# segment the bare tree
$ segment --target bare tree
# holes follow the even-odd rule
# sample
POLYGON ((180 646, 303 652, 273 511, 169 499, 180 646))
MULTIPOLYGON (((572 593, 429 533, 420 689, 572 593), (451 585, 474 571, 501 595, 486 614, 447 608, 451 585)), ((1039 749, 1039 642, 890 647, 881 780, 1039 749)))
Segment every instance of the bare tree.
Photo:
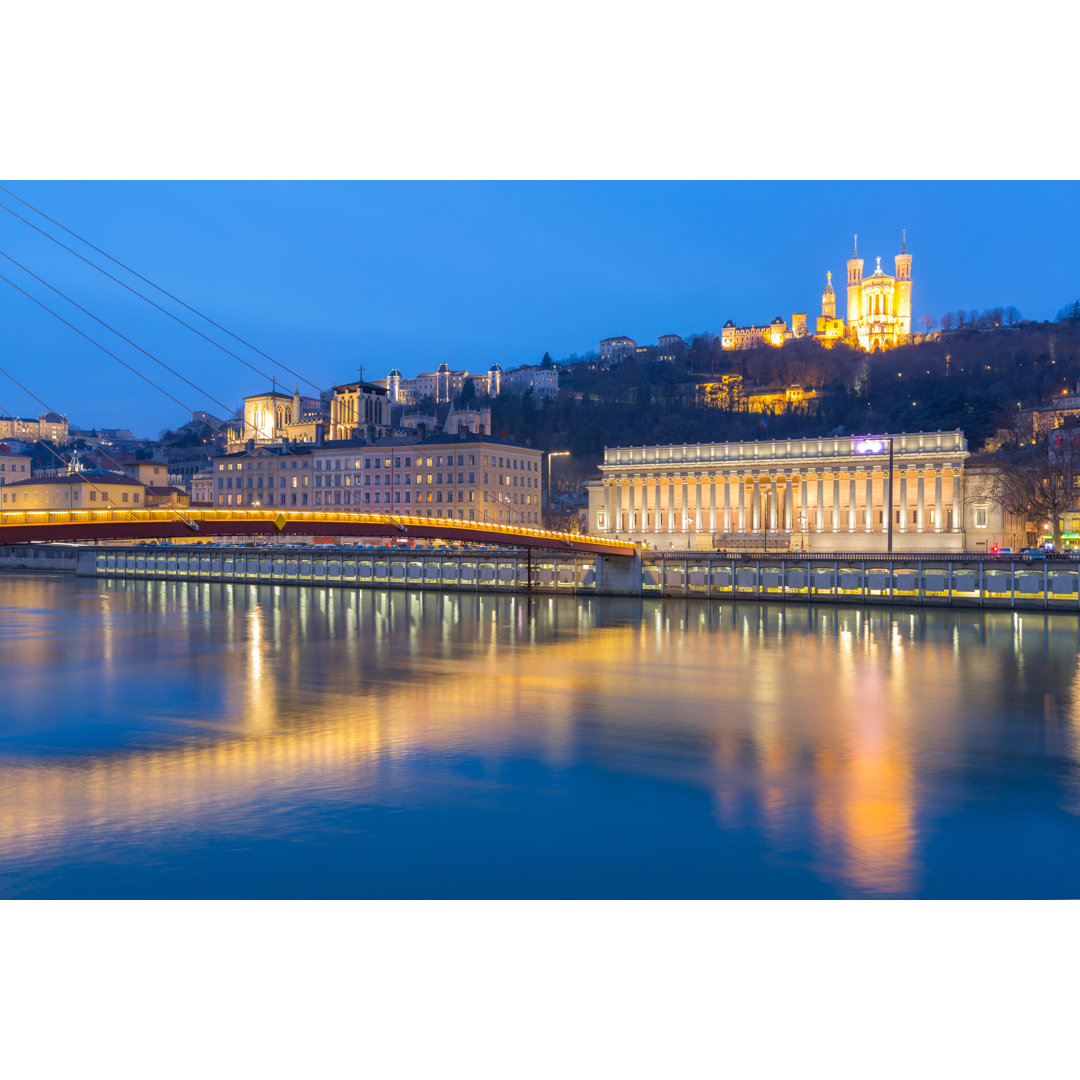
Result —
POLYGON ((1020 311, 1014 306, 1010 305, 1005 310, 1004 315, 1005 325, 1012 326, 1018 325, 1022 318, 1020 311))
POLYGON ((1080 479, 1080 427, 1060 428, 1037 437, 1033 444, 1018 449, 996 461, 996 489, 994 497, 1008 513, 1030 518, 1037 529, 1048 527, 1052 533, 1055 548, 1061 549, 1062 524, 1065 515, 1076 506, 1080 479))
POLYGON ((946 312, 942 317, 941 321, 942 329, 946 331, 951 331, 954 324, 954 316, 952 312, 946 312))
POLYGON ((928 335, 934 330, 937 324, 935 317, 928 315, 923 315, 919 321, 924 325, 924 333, 928 335))
POLYGON ((967 312, 963 309, 958 309, 955 316, 957 329, 962 329, 965 325, 967 321, 967 312))

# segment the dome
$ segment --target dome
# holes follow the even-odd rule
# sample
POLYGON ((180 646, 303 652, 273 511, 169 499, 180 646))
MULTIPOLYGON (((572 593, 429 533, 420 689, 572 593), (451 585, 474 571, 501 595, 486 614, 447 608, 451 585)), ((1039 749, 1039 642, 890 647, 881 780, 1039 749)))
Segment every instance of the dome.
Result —
POLYGON ((445 363, 440 364, 437 370, 437 374, 442 374, 444 373, 448 374, 450 370, 448 364, 444 362, 445 363))
POLYGON ((831 296, 835 296, 835 291, 831 282, 831 270, 827 274, 827 284, 823 293, 823 297, 831 296))
POLYGON ((489 370, 489 373, 501 373, 502 369, 498 363, 494 363, 489 370))
POLYGON ((734 328, 735 325, 733 320, 729 320, 724 323, 724 328, 734 328))
POLYGON ((388 378, 401 378, 401 374, 399 370, 395 368, 390 371, 388 378))

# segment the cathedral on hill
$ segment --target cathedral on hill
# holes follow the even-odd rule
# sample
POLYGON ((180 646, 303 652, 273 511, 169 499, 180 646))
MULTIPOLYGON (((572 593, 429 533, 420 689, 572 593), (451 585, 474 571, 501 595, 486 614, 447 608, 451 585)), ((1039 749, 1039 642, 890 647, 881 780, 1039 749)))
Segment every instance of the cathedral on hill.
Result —
POLYGON ((827 345, 842 337, 868 351, 902 344, 911 334, 912 301, 911 255, 906 252, 906 232, 900 253, 894 257, 895 274, 891 275, 882 270, 880 255, 873 275, 863 278, 863 261, 858 255, 856 234, 853 254, 847 263, 847 304, 846 321, 836 316, 836 299, 830 272, 822 298, 822 314, 817 320, 817 337, 827 345))

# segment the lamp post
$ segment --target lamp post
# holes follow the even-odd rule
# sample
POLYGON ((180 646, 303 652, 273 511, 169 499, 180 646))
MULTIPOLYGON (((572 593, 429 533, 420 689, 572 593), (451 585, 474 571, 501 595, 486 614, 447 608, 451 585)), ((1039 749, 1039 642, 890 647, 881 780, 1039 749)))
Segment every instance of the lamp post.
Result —
POLYGON ((556 457, 571 456, 570 451, 560 451, 556 452, 548 452, 547 459, 547 524, 550 529, 551 524, 550 520, 552 499, 551 492, 551 477, 552 459, 556 457))
POLYGON ((855 440, 854 447, 856 453, 865 454, 874 454, 883 453, 887 443, 888 459, 887 492, 886 500, 887 504, 886 518, 887 522, 887 553, 891 555, 893 550, 893 484, 894 438, 890 435, 882 436, 868 436, 855 440))

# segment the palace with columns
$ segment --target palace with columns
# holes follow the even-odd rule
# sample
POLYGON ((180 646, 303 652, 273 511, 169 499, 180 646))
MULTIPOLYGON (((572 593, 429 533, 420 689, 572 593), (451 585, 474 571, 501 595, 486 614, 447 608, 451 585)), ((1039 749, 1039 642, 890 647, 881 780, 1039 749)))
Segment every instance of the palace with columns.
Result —
MULTIPOLYGON (((964 478, 968 447, 960 430, 876 436, 851 436, 605 449, 600 480, 590 483, 588 532, 633 540, 660 549, 730 550, 763 546, 767 534, 770 547, 829 552, 886 550, 889 442, 893 451, 893 551, 963 551, 976 519, 965 523, 964 478)), ((985 543, 998 513, 982 504, 978 540, 969 537, 970 547, 985 543)))

